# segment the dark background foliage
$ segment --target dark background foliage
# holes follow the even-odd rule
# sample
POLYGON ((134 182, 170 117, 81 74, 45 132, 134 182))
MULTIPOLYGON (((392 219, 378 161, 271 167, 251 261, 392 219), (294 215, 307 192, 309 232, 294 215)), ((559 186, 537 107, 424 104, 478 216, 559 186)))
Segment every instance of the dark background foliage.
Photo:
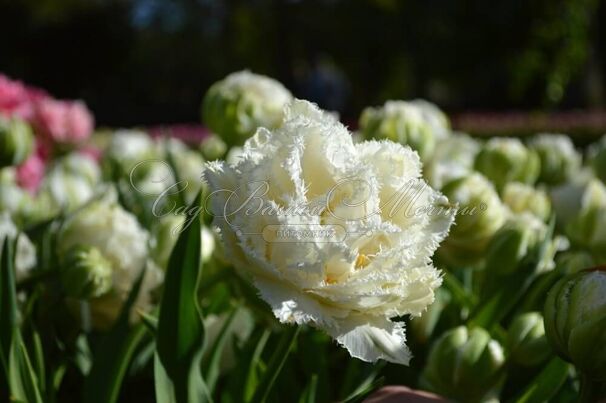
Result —
POLYGON ((355 119, 363 106, 381 103, 387 99, 424 97, 440 104, 448 111, 529 109, 552 110, 601 107, 606 102, 606 2, 597 0, 350 0, 265 0, 243 1, 181 0, 0 0, 0 71, 46 89, 60 98, 83 98, 95 113, 99 124, 115 126, 199 121, 200 98, 211 83, 233 71, 245 68, 277 78, 296 94, 318 102, 321 106, 341 112, 346 119, 355 119))

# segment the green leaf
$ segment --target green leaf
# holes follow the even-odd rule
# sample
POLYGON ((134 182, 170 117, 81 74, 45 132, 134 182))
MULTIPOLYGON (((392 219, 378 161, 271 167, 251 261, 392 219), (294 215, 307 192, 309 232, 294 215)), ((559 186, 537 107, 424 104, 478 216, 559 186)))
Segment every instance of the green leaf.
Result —
POLYGON ((258 374, 261 361, 261 355, 272 332, 266 329, 261 335, 256 345, 252 356, 249 363, 249 367, 244 385, 244 400, 250 402, 259 382, 259 378, 258 374))
POLYGON ((301 398, 299 400, 300 403, 316 403, 317 388, 318 376, 317 374, 313 374, 308 385, 306 387, 302 394, 301 398))
POLYGON ((478 326, 489 329, 511 313, 514 308, 521 306, 528 291, 535 281, 541 278, 541 274, 545 269, 545 262, 552 258, 554 243, 552 238, 554 227, 553 217, 548 225, 548 230, 543 240, 528 252, 521 265, 513 274, 501 276, 488 276, 482 286, 485 298, 480 301, 479 308, 472 316, 471 327, 478 326))
POLYGON ((203 353, 203 348, 199 348, 195 355, 194 355, 188 376, 188 403, 203 402, 213 403, 213 399, 206 383, 203 378, 201 368, 201 361, 203 353))
POLYGON ((130 313, 138 295, 146 271, 144 266, 127 299, 123 306, 120 315, 115 324, 102 341, 95 353, 92 367, 84 383, 84 403, 112 403, 117 401, 124 376, 134 353, 146 332, 144 325, 140 324, 132 329, 129 324, 130 313))
MULTIPOLYGON (((204 340, 204 329, 196 291, 201 265, 201 228, 200 217, 197 215, 187 222, 187 226, 179 237, 170 257, 164 283, 164 293, 160 308, 156 338, 158 356, 168 376, 172 381, 175 389, 177 402, 187 402, 189 375, 195 357, 202 348, 204 340)), ((201 202, 199 193, 189 211, 192 211, 201 202)))
POLYGON ((158 318, 155 316, 142 311, 139 311, 138 313, 142 320, 142 322, 146 327, 149 332, 155 336, 157 331, 158 322, 158 318))
POLYGON ((205 376, 206 383, 211 394, 213 393, 216 382, 219 376, 220 368, 220 361, 226 342, 232 338, 227 336, 228 332, 238 311, 238 308, 232 310, 222 327, 212 347, 211 347, 208 360, 203 367, 203 373, 205 376))
POLYGON ((178 186, 177 189, 178 189, 176 197, 177 197, 177 202, 179 203, 178 207, 185 206, 187 205, 184 194, 185 187, 182 187, 182 182, 180 177, 178 168, 175 162, 173 153, 169 146, 169 139, 167 138, 165 139, 166 147, 166 151, 167 149, 166 155, 167 161, 171 169, 174 176, 175 182, 178 186))
POLYGON ((259 403, 265 402, 288 356, 300 330, 300 326, 290 326, 282 336, 277 346, 272 355, 267 368, 264 373, 260 382, 250 402, 259 403))
POLYGON ((157 352, 154 357, 154 379, 155 391, 156 399, 157 403, 176 403, 174 395, 174 389, 173 385, 164 368, 159 358, 157 352))
POLYGON ((558 391, 562 386, 568 376, 570 365, 559 358, 554 357, 545 367, 529 384, 514 401, 517 403, 535 403, 551 401, 551 398, 555 396, 558 391))
MULTIPOLYGON (((52 389, 57 391, 60 387, 67 369, 67 365, 63 364, 62 364, 53 369, 51 373, 50 380, 52 385, 52 389)), ((55 401, 55 396, 51 395, 52 400, 50 401, 55 401)))
POLYGON ((136 352, 132 359, 128 369, 127 377, 137 377, 143 374, 147 375, 147 370, 153 362, 156 351, 155 338, 150 336, 149 331, 147 331, 141 343, 138 347, 136 352))
POLYGON ((14 243, 6 236, 1 249, 0 262, 0 356, 4 364, 4 368, 7 368, 9 353, 11 349, 13 333, 17 325, 17 309, 16 294, 14 274, 14 243))
POLYGON ((503 279, 499 289, 494 292, 494 294, 484 302, 478 305, 478 308, 473 315, 469 323, 469 327, 482 327, 486 329, 490 329, 508 315, 517 305, 536 276, 521 271, 503 279))
POLYGON ((353 403, 362 401, 362 399, 384 384, 384 377, 376 379, 370 379, 369 377, 370 382, 364 382, 349 396, 345 399, 343 403, 353 403))
POLYGON ((348 388, 344 390, 347 391, 351 385, 357 385, 353 391, 348 394, 344 401, 355 401, 356 399, 360 399, 374 389, 373 385, 377 382, 377 377, 381 371, 386 365, 386 361, 381 361, 369 367, 361 361, 355 361, 348 365, 347 372, 348 381, 346 386, 348 386, 348 388), (359 376, 361 372, 363 376, 362 380, 359 376))
POLYGON ((9 357, 12 342, 13 332, 17 325, 17 310, 16 295, 14 275, 14 252, 15 244, 10 241, 9 237, 5 237, 4 241, 0 246, 0 392, 0 400, 8 398, 4 391, 8 391, 9 387, 8 383, 9 357))
POLYGON ((19 330, 15 327, 9 357, 9 385, 11 393, 11 399, 32 403, 42 403, 42 399, 38 385, 38 380, 33 368, 27 351, 20 334, 19 330))
POLYGON ((40 391, 44 396, 46 393, 46 377, 45 364, 44 353, 42 344, 42 340, 39 333, 33 328, 32 335, 32 341, 34 348, 33 363, 39 384, 40 391))
POLYGON ((445 288, 449 290, 454 298, 457 304, 462 307, 470 308, 474 307, 477 302, 477 299, 474 295, 469 293, 460 282, 455 275, 449 272, 445 272, 443 279, 445 288))
MULTIPOLYGON (((188 388, 186 397, 188 402, 198 402, 205 401, 211 403, 213 402, 210 392, 202 376, 200 363, 202 355, 202 348, 193 357, 192 365, 189 374, 187 374, 187 382, 188 388)), ((156 352, 154 359, 154 375, 156 399, 156 403, 177 403, 174 384, 167 374, 156 352)))
POLYGON ((522 301, 517 305, 516 312, 520 313, 539 310, 542 310, 547 294, 550 289, 563 275, 557 270, 555 269, 551 271, 539 274, 526 292, 522 301))

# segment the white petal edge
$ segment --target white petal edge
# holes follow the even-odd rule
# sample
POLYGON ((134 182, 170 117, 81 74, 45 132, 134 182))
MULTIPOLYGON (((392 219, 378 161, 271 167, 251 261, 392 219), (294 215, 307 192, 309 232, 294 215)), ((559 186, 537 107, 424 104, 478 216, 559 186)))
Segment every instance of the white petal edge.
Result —
POLYGON ((409 365, 412 355, 405 343, 406 339, 405 334, 404 324, 400 322, 392 322, 385 318, 371 318, 367 321, 361 321, 355 326, 350 326, 346 329, 340 329, 340 334, 332 334, 340 344, 347 349, 351 356, 367 362, 376 362, 379 358, 396 364, 409 365))

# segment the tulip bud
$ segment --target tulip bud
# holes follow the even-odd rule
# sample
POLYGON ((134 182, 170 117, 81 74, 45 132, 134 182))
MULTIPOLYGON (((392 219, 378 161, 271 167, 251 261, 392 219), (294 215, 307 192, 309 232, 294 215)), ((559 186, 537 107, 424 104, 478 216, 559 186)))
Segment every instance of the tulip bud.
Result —
POLYGON ((437 393, 445 397, 460 401, 478 401, 487 396, 493 390, 500 379, 499 373, 505 361, 502 347, 497 341, 492 339, 486 330, 478 327, 470 330, 462 326, 450 330, 442 335, 435 343, 431 349, 424 369, 421 376, 421 384, 424 388, 437 393))
POLYGON ((271 129, 277 128, 282 123, 284 106, 292 100, 292 95, 282 84, 277 81, 265 76, 254 74, 248 71, 242 71, 231 74, 211 86, 204 97, 202 108, 202 116, 205 123, 213 132, 218 134, 229 146, 240 145, 260 127, 271 129))
POLYGON ((42 183, 40 191, 37 197, 42 202, 47 204, 47 210, 52 211, 63 209, 67 211, 72 211, 90 200, 94 194, 94 188, 84 176, 63 173, 62 169, 53 169, 47 174, 42 183))
POLYGON ((587 377, 595 381, 606 381, 606 270, 602 268, 596 268, 571 274, 558 281, 549 292, 545 304, 544 312, 546 336, 552 346, 561 357, 571 362, 587 377))
POLYGON ((488 180, 478 173, 474 173, 466 177, 449 182, 442 190, 451 203, 457 203, 459 209, 455 220, 455 224, 451 229, 449 234, 439 250, 440 254, 448 263, 458 266, 473 265, 483 258, 489 241, 495 233, 505 222, 507 215, 506 207, 502 204, 493 186, 488 180))
POLYGON ((61 271, 61 280, 66 293, 70 296, 84 299, 98 297, 104 294, 110 290, 112 286, 112 268, 111 264, 100 252, 97 248, 89 246, 80 245, 76 245, 67 252, 63 259, 61 271))
POLYGON ((148 173, 147 169, 150 168, 150 164, 142 163, 145 161, 157 159, 158 157, 155 143, 149 135, 142 131, 121 129, 112 133, 109 143, 103 155, 104 161, 104 167, 111 172, 113 163, 118 166, 122 172, 115 173, 121 175, 133 175, 133 179, 137 180, 144 176, 148 173))
POLYGON ((149 234, 139 223, 135 216, 124 209, 118 202, 118 196, 112 187, 104 189, 103 197, 99 197, 77 210, 66 219, 57 235, 57 251, 60 256, 66 256, 71 249, 79 245, 85 245, 96 248, 111 265, 112 277, 112 292, 90 301, 93 327, 106 325, 117 318, 120 311, 120 304, 124 302, 144 266, 148 266, 135 306, 139 309, 148 310, 152 300, 152 291, 162 282, 162 271, 151 262, 148 254, 149 234))
POLYGON ((170 166, 166 164, 156 164, 156 168, 152 169, 152 174, 158 168, 165 170, 167 167, 170 172, 158 178, 164 178, 167 180, 158 182, 165 189, 161 189, 159 193, 173 184, 175 179, 178 178, 180 182, 180 188, 183 190, 186 202, 191 203, 193 199, 203 187, 203 181, 202 176, 205 161, 199 151, 193 150, 181 141, 172 137, 160 143, 160 155, 170 156, 172 160, 173 166, 176 172, 173 172, 170 166))
POLYGON ((9 213, 9 214, 13 220, 21 224, 30 218, 32 209, 33 201, 32 195, 17 185, 14 168, 4 168, 0 170, 0 211, 9 213))
POLYGON ((212 161, 220 159, 224 156, 227 151, 227 145, 217 134, 212 134, 211 136, 203 141, 200 146, 200 149, 203 156, 207 161, 212 161))
POLYGON ((95 160, 87 155, 76 152, 73 152, 57 160, 55 166, 51 169, 54 171, 59 171, 64 174, 78 176, 84 179, 89 185, 93 186, 99 183, 101 179, 101 171, 99 166, 95 160))
POLYGON ((606 134, 596 143, 590 146, 588 152, 588 159, 596 175, 600 178, 602 182, 606 183, 606 134))
POLYGON ((384 106, 376 108, 368 107, 362 113, 359 120, 359 128, 366 139, 387 139, 410 147, 419 153, 421 159, 426 160, 432 155, 436 144, 436 133, 446 129, 442 127, 436 127, 434 119, 428 119, 426 110, 413 102, 399 101, 388 101, 384 106))
POLYGON ((180 233, 182 232, 185 221, 185 216, 172 214, 167 214, 160 219, 155 225, 152 230, 152 238, 153 246, 150 250, 154 260, 162 269, 166 269, 170 255, 180 233))
POLYGON ((453 132, 451 135, 437 143, 432 158, 424 165, 424 174, 428 181, 432 186, 440 189, 447 183, 453 180, 469 175, 473 170, 475 157, 480 149, 480 145, 478 141, 467 135, 462 133, 453 132))
POLYGON ((545 336, 545 332, 542 314, 535 312, 529 312, 521 315, 514 319, 508 331, 507 338, 507 349, 509 353, 510 360, 522 366, 536 366, 543 362, 548 358, 552 351, 550 346, 545 336))
POLYGON ((524 266, 524 262, 534 258, 536 254, 532 253, 539 244, 547 235, 547 226, 541 221, 529 213, 513 216, 494 235, 490 241, 487 248, 486 265, 487 269, 496 274, 503 275, 511 274, 524 266))
POLYGON ((540 170, 540 161, 538 155, 524 146, 520 140, 515 138, 494 138, 487 141, 475 160, 475 168, 493 182, 500 192, 508 182, 515 181, 529 184, 533 184, 538 177, 540 170))
POLYGON ((540 170, 539 181, 551 185, 555 185, 564 182, 573 176, 579 169, 581 165, 581 156, 575 149, 574 145, 568 136, 560 134, 537 134, 529 143, 529 148, 537 153, 540 159, 540 170))
POLYGON ((562 218, 561 226, 573 246, 588 250, 599 260, 606 259, 606 188, 598 179, 593 179, 583 184, 568 185, 554 191, 552 195, 557 211, 563 211, 557 217, 562 218))
POLYGON ((423 99, 414 99, 416 100, 409 101, 409 103, 416 106, 421 110, 424 120, 430 124, 434 129, 437 139, 443 139, 448 137, 451 125, 448 116, 436 105, 423 99))
POLYGON ((598 180, 585 172, 573 181, 572 181, 552 189, 550 193, 553 208, 556 215, 558 225, 563 229, 583 211, 606 206, 606 187, 598 180))
POLYGON ((596 207, 581 212, 566 228, 566 234, 573 245, 585 248, 593 253, 599 261, 606 259, 606 207, 596 207))
POLYGON ((563 253, 558 255, 557 262, 557 267, 560 273, 566 275, 578 272, 579 271, 593 267, 596 265, 595 259, 588 252, 582 251, 567 251, 563 253))
POLYGON ((532 214, 545 222, 549 219, 551 212, 551 203, 548 195, 544 191, 522 183, 516 182, 510 182, 505 185, 503 192, 503 202, 515 213, 522 213, 527 212, 532 214))
POLYGON ((18 119, 7 119, 0 117, 0 167, 12 166, 17 165, 26 160, 33 150, 34 142, 34 138, 30 127, 24 122, 18 119))

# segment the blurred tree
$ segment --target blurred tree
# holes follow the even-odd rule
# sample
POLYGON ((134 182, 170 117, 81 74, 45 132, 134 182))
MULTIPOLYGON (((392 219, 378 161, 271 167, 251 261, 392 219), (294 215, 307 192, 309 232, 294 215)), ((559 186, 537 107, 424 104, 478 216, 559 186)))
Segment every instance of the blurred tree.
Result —
POLYGON ((597 13, 598 0, 569 0, 549 1, 545 0, 537 2, 538 9, 535 13, 538 17, 533 21, 526 46, 519 52, 519 56, 512 61, 511 66, 513 80, 510 88, 510 92, 514 99, 519 99, 528 94, 533 85, 537 85, 544 104, 550 107, 561 102, 564 96, 566 88, 585 61, 591 49, 590 34, 591 20, 597 13))
POLYGON ((224 0, 0 0, 0 71, 48 89, 59 97, 81 97, 89 103, 101 124, 124 125, 198 121, 201 96, 211 83, 233 71, 245 68, 277 78, 299 96, 305 96, 354 120, 364 106, 381 103, 390 98, 428 97, 451 110, 473 108, 492 109, 590 106, 589 100, 599 100, 604 86, 604 0, 498 0, 490 2, 479 0, 357 0, 224 0))

